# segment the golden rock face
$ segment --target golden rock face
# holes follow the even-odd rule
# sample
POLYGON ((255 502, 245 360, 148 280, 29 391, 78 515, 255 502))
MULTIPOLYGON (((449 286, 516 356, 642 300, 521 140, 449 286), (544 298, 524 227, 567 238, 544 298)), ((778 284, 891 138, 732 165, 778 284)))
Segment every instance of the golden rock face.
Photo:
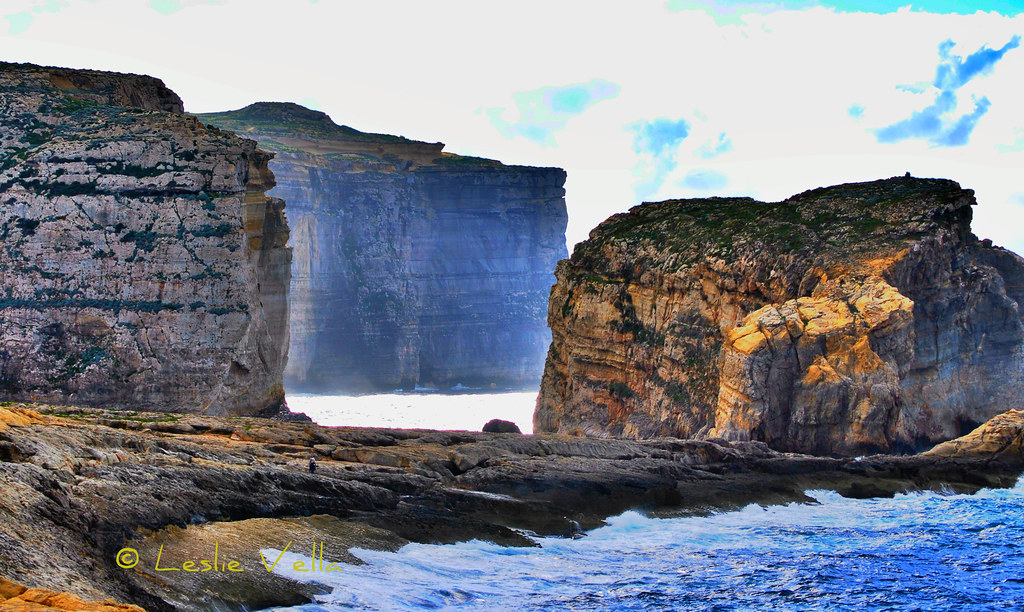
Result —
POLYGON ((998 415, 963 437, 943 443, 926 452, 925 455, 936 457, 961 457, 984 456, 996 461, 1013 464, 1024 464, 1024 411, 1013 409, 998 415))
POLYGON ((68 611, 91 612, 144 612, 143 608, 128 604, 122 604, 109 600, 100 602, 92 601, 86 601, 74 595, 64 592, 57 592, 40 588, 29 588, 0 577, 0 607, 9 612, 57 612, 68 611))
POLYGON ((913 302, 878 277, 869 277, 852 295, 841 293, 850 287, 830 287, 829 297, 797 298, 777 306, 767 306, 745 317, 742 327, 730 331, 723 347, 724 368, 712 436, 738 440, 759 439, 784 447, 788 440, 805 438, 824 428, 830 447, 809 449, 829 453, 835 446, 855 448, 860 443, 887 436, 883 423, 865 424, 867 413, 847 427, 833 411, 832 399, 840 396, 862 411, 892 410, 894 406, 885 405, 889 397, 878 395, 877 387, 887 388, 899 382, 898 356, 876 352, 877 338, 898 336, 903 346, 913 334, 913 302), (788 409, 784 400, 795 397, 802 407, 785 424, 772 417, 788 409))
POLYGON ((1012 404, 1024 389, 1024 260, 969 233, 973 193, 948 180, 901 178, 817 189, 774 204, 726 197, 645 204, 606 221, 558 268, 548 310, 553 339, 535 417, 535 431, 638 438, 667 436, 765 441, 777 449, 829 454, 916 450, 962 434, 1012 404))

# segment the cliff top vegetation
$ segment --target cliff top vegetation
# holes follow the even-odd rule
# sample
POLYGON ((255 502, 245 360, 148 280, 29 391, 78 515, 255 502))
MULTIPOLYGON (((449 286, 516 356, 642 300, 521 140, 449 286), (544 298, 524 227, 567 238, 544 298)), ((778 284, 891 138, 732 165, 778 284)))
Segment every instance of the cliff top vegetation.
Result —
POLYGON ((259 141, 261 147, 279 154, 319 155, 340 159, 344 161, 379 160, 398 162, 413 161, 419 165, 437 165, 469 170, 503 166, 500 161, 483 158, 457 155, 443 152, 444 143, 429 143, 393 135, 362 132, 345 125, 338 125, 325 113, 288 102, 258 102, 238 110, 195 115, 200 121, 259 141))
POLYGON ((210 123, 222 129, 231 130, 243 135, 249 133, 272 135, 279 134, 294 137, 306 137, 315 139, 338 140, 371 143, 419 143, 413 140, 400 136, 362 132, 351 127, 334 123, 326 113, 310 109, 294 103, 282 102, 258 102, 237 110, 211 113, 200 113, 195 115, 205 123, 210 123))
POLYGON ((655 251, 663 255, 660 259, 671 267, 688 265, 715 258, 730 262, 743 256, 764 253, 803 255, 835 262, 857 261, 865 252, 875 257, 891 254, 906 247, 909 242, 942 227, 955 228, 966 236, 969 230, 974 193, 947 179, 921 179, 904 176, 870 182, 845 184, 811 190, 778 202, 762 202, 749 198, 715 198, 675 200, 637 205, 625 213, 612 216, 592 231, 588 240, 578 245, 573 255, 573 264, 591 266, 609 257, 609 249, 638 253, 655 251))

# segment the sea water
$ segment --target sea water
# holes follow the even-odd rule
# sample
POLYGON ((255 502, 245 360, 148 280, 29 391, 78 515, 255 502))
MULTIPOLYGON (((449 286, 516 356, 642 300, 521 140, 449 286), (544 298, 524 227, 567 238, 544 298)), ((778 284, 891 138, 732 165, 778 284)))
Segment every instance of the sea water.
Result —
POLYGON ((538 392, 472 393, 458 393, 421 390, 417 392, 364 395, 329 395, 287 394, 287 401, 292 412, 304 412, 320 425, 457 430, 479 431, 487 421, 497 418, 516 423, 523 433, 533 433, 532 417, 538 392))
MULTIPOLYGON (((754 504, 741 510, 699 517, 650 518, 633 511, 607 519, 607 524, 578 539, 535 537, 536 548, 513 548, 477 541, 448 545, 408 544, 396 552, 352 550, 367 564, 316 577, 331 590, 314 604, 286 609, 295 612, 333 612, 343 610, 733 610, 848 610, 997 611, 1024 609, 1024 483, 1009 490, 983 490, 975 495, 924 493, 901 494, 889 499, 848 500, 831 491, 808 491, 815 502, 763 507, 754 504)), ((307 577, 291 569, 293 562, 309 558, 287 552, 275 571, 301 581, 307 577)))

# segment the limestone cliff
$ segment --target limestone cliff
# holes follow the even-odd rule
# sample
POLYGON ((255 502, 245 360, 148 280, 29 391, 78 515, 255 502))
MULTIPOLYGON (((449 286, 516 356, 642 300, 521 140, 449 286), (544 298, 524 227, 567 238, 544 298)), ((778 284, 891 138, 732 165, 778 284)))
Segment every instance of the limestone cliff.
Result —
POLYGON ((548 310, 553 335, 535 418, 536 431, 643 438, 661 435, 761 440, 778 449, 840 454, 920 449, 960 435, 1017 402, 1024 389, 1024 259, 970 233, 973 193, 948 180, 907 177, 813 190, 773 204, 738 197, 647 203, 605 221, 558 268, 548 310))
POLYGON ((282 373, 287 353, 287 298, 290 258, 282 201, 263 195, 275 182, 267 166, 270 155, 251 142, 206 126, 183 114, 180 98, 151 77, 0 63, 0 269, 0 398, 219 414, 275 411, 283 405, 282 373))
POLYGON ((546 302, 556 261, 566 256, 564 232, 567 220, 563 186, 566 174, 559 169, 506 166, 495 161, 445 154, 441 143, 429 144, 394 136, 368 134, 334 124, 327 115, 292 104, 259 103, 237 111, 200 115, 201 120, 258 140, 262 147, 277 153, 270 165, 279 183, 272 193, 287 200, 293 231, 294 262, 291 289, 291 342, 286 379, 290 391, 386 390, 416 386, 535 386, 539 381, 550 336, 545 323, 546 302))

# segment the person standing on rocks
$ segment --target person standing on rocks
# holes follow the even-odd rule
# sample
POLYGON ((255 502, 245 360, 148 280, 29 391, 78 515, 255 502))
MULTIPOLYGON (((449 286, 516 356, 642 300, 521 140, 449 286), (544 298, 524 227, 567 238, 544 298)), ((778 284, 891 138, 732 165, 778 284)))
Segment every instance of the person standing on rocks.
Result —
POLYGON ((309 460, 309 470, 311 474, 315 474, 316 473, 317 465, 315 458, 315 457, 311 456, 309 460))

